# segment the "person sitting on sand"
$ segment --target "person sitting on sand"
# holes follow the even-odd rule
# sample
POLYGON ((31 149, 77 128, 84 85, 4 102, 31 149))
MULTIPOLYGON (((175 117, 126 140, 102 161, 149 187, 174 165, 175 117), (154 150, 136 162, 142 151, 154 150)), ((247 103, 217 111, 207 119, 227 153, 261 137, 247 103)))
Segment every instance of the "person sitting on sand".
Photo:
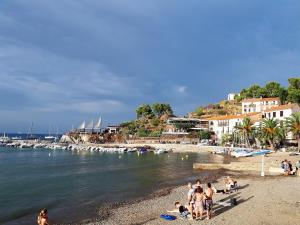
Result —
POLYGON ((178 214, 179 212, 181 216, 185 218, 187 218, 190 213, 189 206, 185 205, 187 206, 183 206, 178 200, 176 203, 175 201, 175 210, 167 210, 167 212, 172 213, 177 212, 178 214))
POLYGON ((40 212, 38 216, 37 221, 38 225, 50 225, 48 218, 47 209, 43 208, 40 212))
POLYGON ((205 203, 204 205, 207 212, 207 219, 211 219, 212 209, 213 205, 213 201, 212 199, 214 192, 211 186, 211 183, 208 183, 207 185, 207 189, 205 191, 205 198, 204 203, 205 203))
POLYGON ((204 207, 203 203, 205 198, 203 191, 204 190, 200 187, 197 187, 195 191, 194 196, 195 208, 196 220, 198 219, 202 220, 203 210, 204 212, 204 207))
POLYGON ((236 181, 232 178, 229 176, 228 175, 225 179, 225 192, 227 193, 229 192, 237 186, 237 181, 236 181))
POLYGON ((285 159, 283 164, 284 174, 285 175, 287 176, 290 175, 291 170, 290 169, 289 163, 288 163, 287 159, 285 159))

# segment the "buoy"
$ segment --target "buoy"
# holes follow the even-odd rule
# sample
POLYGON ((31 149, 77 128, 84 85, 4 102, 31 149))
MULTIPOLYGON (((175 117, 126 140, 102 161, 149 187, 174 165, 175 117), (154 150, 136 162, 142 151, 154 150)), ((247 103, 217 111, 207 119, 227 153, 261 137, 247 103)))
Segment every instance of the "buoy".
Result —
POLYGON ((190 156, 187 155, 184 157, 188 158, 190 156))
POLYGON ((49 158, 51 155, 51 153, 49 153, 49 158))
POLYGON ((119 158, 120 159, 123 157, 120 155, 119 158))
POLYGON ((184 159, 184 157, 182 157, 182 162, 184 159))

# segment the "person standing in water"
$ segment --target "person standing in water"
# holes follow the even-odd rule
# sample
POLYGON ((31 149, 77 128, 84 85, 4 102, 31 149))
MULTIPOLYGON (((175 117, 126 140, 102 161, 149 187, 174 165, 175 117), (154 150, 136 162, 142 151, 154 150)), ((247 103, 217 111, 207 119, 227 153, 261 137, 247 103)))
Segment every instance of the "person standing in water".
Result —
POLYGON ((40 212, 38 216, 37 221, 38 225, 51 225, 49 222, 48 218, 47 209, 43 208, 40 212))

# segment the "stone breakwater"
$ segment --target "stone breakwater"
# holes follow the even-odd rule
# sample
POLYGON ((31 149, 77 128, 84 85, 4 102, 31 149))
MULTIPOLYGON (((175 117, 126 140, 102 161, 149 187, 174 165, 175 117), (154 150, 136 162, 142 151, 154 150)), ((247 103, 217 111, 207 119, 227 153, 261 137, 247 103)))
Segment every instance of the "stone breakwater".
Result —
POLYGON ((109 144, 96 144, 92 143, 80 144, 55 143, 50 143, 45 141, 12 141, 8 143, 1 143, 1 147, 16 148, 21 148, 19 149, 28 148, 41 149, 64 150, 78 151, 105 152, 114 152, 135 151, 138 149, 143 147, 148 149, 151 151, 155 150, 160 149, 170 152, 181 153, 187 153, 191 152, 195 153, 202 152, 212 152, 214 147, 210 146, 201 146, 189 144, 130 144, 122 144, 124 143, 116 144, 117 143, 109 144))

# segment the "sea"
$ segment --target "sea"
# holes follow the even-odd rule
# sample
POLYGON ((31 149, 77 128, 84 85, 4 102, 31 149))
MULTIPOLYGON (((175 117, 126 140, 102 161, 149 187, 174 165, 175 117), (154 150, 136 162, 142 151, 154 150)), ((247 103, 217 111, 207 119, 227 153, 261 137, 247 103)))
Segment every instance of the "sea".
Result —
POLYGON ((110 153, 88 152, 81 151, 75 152, 64 150, 32 149, 20 149, 0 147, 0 224, 7 225, 16 225, 35 224, 37 215, 41 208, 47 208, 51 219, 56 223, 75 223, 83 220, 97 217, 98 209, 105 205, 133 200, 146 197, 163 188, 177 186, 208 175, 205 171, 199 172, 192 169, 193 162, 213 162, 215 157, 211 154, 197 153, 174 153, 156 154, 149 152, 145 154, 129 153, 110 153))

